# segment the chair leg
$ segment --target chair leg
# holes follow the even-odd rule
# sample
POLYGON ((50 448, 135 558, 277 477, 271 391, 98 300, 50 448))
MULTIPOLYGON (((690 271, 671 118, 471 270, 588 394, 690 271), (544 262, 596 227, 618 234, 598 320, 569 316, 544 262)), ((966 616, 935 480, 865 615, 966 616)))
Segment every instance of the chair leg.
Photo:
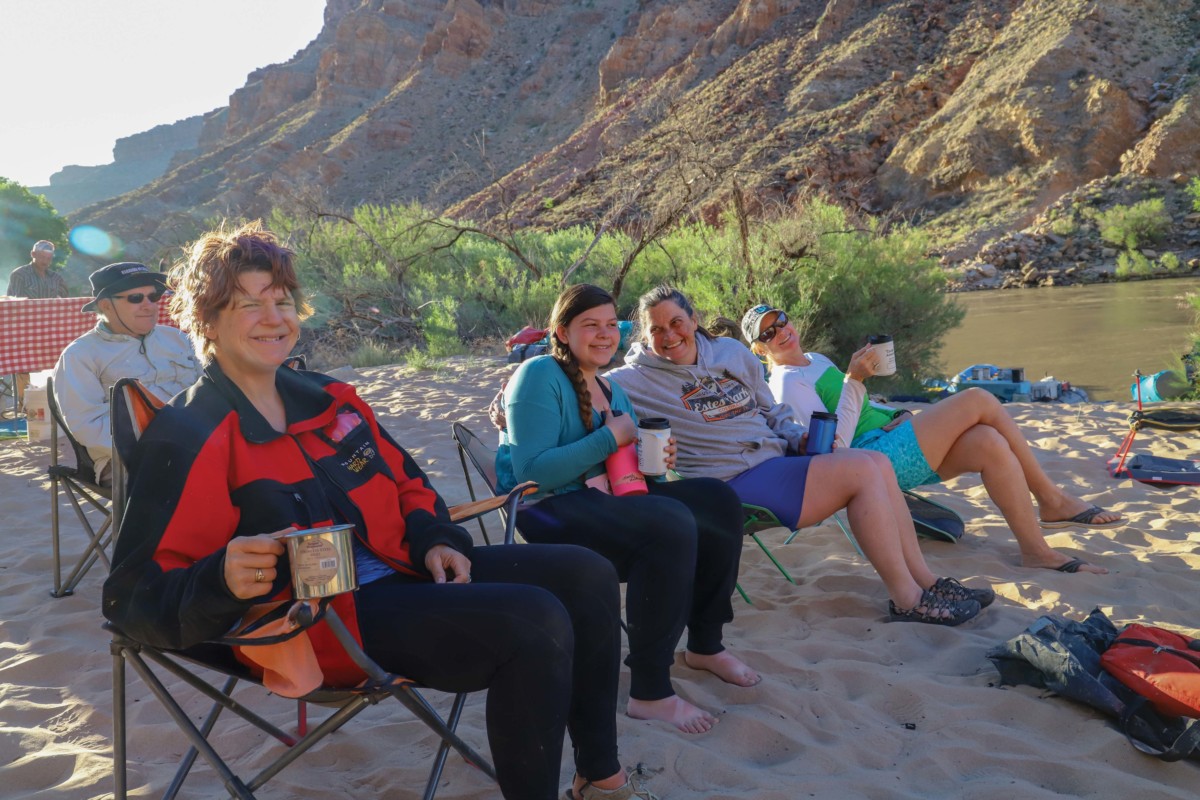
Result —
POLYGON ((378 685, 385 688, 410 711, 452 746, 467 763, 477 767, 492 779, 496 780, 495 770, 488 760, 484 758, 450 729, 437 713, 411 685, 388 673, 366 655, 333 609, 329 607, 326 612, 325 622, 351 658, 378 685))
POLYGON ((834 514, 832 518, 848 539, 862 558, 869 561, 865 555, 851 531, 838 514, 834 514))
POLYGON ((126 800, 127 792, 127 765, 124 648, 114 643, 109 647, 113 657, 113 758, 114 800, 126 800))
POLYGON ((61 569, 60 540, 59 489, 60 479, 55 476, 51 476, 51 490, 50 490, 52 502, 51 516, 52 520, 51 542, 52 548, 52 562, 54 586, 50 596, 58 598, 71 594, 71 591, 62 592, 61 569))
MULTIPOLYGON (((433 764, 422 800, 433 800, 439 782, 450 750, 450 743, 442 739, 433 764)), ((446 726, 455 733, 464 708, 467 696, 466 692, 461 692, 456 695, 449 715, 446 721, 446 726)))
MULTIPOLYGON (((184 756, 174 778, 163 796, 163 800, 172 800, 177 796, 199 753, 196 747, 192 746, 184 756)), ((219 701, 214 703, 199 730, 206 741, 216 723, 217 718, 224 707, 219 701)), ((230 677, 226 682, 220 692, 230 697, 238 681, 238 679, 230 677)))
POLYGON ((59 478, 51 480, 60 483, 77 518, 88 535, 88 543, 65 582, 61 576, 61 563, 57 490, 52 492, 54 503, 52 510, 52 547, 54 559, 54 570, 55 588, 51 595, 57 598, 73 594, 74 589, 98 559, 102 560, 107 570, 112 568, 105 550, 111 542, 111 514, 105 507, 81 489, 74 488, 68 479, 59 478), (98 529, 94 529, 79 498, 79 494, 94 508, 105 514, 105 519, 98 529))
POLYGON ((794 585, 797 583, 780 562, 775 558, 773 554, 765 544, 759 537, 757 533, 751 533, 751 537, 758 545, 771 561, 783 576, 787 580, 794 585))
POLYGON ((740 594, 744 601, 753 606, 753 602, 740 584, 741 583, 735 583, 735 587, 738 593, 740 594))
POLYGON ((166 688, 138 654, 127 649, 129 663, 191 743, 207 761, 212 769, 218 773, 227 792, 238 800, 255 800, 253 793, 228 767, 192 722, 187 714, 172 697, 166 688))

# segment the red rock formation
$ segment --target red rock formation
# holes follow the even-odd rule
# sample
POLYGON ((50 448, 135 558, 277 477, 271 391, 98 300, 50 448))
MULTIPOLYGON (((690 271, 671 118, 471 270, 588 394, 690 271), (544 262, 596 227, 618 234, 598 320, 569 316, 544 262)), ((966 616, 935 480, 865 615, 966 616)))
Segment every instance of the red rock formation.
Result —
POLYGON ((476 218, 504 212, 534 224, 558 225, 610 215, 643 216, 673 197, 688 196, 698 213, 718 214, 737 179, 749 204, 787 203, 816 192, 872 212, 895 211, 981 232, 1022 221, 1073 187, 1120 170, 1150 174, 1196 171, 1196 90, 1181 95, 1193 75, 1200 14, 1170 0, 698 0, 473 0, 330 0, 322 34, 286 64, 262 68, 205 122, 197 155, 151 186, 81 212, 75 217, 111 228, 131 244, 169 241, 180 214, 257 216, 294 193, 337 207, 415 199, 476 218))

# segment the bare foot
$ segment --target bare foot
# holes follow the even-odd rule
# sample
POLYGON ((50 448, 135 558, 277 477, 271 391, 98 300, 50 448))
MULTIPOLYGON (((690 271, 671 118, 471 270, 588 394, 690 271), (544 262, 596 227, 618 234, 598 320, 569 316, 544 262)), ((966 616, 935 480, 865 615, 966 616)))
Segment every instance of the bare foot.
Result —
MULTIPOLYGON (((1091 508, 1092 504, 1062 492, 1058 499, 1039 504, 1039 511, 1040 521, 1049 523, 1064 522, 1091 508)), ((1123 519, 1123 514, 1105 509, 1093 516, 1089 524, 1096 525, 1102 525, 1114 523, 1123 519)))
POLYGON ((685 650, 684 660, 687 665, 693 669, 709 671, 728 683, 743 687, 751 687, 761 682, 761 676, 737 658, 727 651, 709 655, 696 654, 685 650))
POLYGON ((709 731, 718 722, 717 718, 677 696, 672 696, 664 699, 649 701, 630 698, 627 708, 627 715, 633 719, 666 721, 672 724, 683 732, 697 734, 709 731))
MULTIPOLYGON (((1077 560, 1083 561, 1074 569, 1068 571, 1095 574, 1109 574, 1107 569, 1063 554, 1056 551, 1050 550, 1046 554, 1034 556, 1022 555, 1022 566, 1030 568, 1040 568, 1058 570, 1064 565, 1077 560)), ((1066 572, 1069 570, 1060 570, 1066 572)))

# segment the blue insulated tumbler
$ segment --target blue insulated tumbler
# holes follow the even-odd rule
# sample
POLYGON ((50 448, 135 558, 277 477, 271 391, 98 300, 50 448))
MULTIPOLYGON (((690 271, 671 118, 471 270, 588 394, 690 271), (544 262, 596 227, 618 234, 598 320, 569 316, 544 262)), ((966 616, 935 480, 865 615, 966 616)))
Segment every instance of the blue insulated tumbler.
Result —
POLYGON ((836 433, 837 421, 837 414, 817 411, 813 413, 810 421, 806 451, 807 455, 831 454, 836 433))

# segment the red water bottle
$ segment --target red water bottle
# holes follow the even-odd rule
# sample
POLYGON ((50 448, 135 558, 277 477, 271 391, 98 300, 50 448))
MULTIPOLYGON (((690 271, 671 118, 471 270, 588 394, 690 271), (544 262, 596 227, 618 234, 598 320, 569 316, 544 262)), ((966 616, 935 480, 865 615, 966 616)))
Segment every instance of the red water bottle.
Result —
MULTIPOLYGON (((644 477, 638 468, 638 457, 636 441, 620 446, 616 452, 606 458, 605 466, 613 496, 636 495, 648 493, 648 488, 644 477)), ((612 415, 617 416, 622 412, 614 410, 612 415)))

